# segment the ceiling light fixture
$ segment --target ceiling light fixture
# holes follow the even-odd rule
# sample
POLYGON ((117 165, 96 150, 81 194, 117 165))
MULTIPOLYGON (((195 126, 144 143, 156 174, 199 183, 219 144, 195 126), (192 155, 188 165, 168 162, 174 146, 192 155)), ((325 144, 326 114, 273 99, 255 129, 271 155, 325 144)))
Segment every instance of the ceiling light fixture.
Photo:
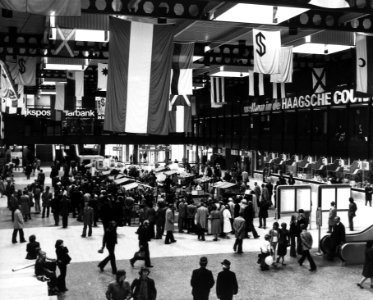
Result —
POLYGON ((354 47, 355 37, 353 33, 345 32, 339 32, 332 31, 328 32, 323 32, 312 35, 309 35, 295 43, 293 49, 293 53, 313 54, 328 55, 334 53, 343 51, 354 47))
POLYGON ((77 71, 81 71, 85 70, 86 66, 82 65, 64 64, 56 64, 46 63, 44 67, 44 69, 49 70, 66 70, 77 71))
POLYGON ((272 6, 268 5, 246 4, 241 3, 235 5, 231 8, 226 11, 215 18, 214 21, 225 21, 232 22, 249 23, 268 24, 275 25, 283 22, 291 18, 308 11, 308 9, 292 7, 272 6))
POLYGON ((222 66, 212 66, 209 71, 209 75, 211 76, 220 77, 245 77, 249 76, 249 67, 241 66, 234 66, 224 65, 222 66))

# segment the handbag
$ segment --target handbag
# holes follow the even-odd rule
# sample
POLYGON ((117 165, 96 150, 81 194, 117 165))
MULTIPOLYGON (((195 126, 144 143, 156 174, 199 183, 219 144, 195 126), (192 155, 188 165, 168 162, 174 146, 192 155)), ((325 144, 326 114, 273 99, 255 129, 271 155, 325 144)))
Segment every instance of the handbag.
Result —
POLYGON ((69 254, 66 253, 64 260, 64 264, 70 264, 71 260, 72 260, 69 254))
POLYGON ((145 259, 145 252, 144 250, 140 250, 136 252, 135 253, 135 257, 139 259, 145 259))

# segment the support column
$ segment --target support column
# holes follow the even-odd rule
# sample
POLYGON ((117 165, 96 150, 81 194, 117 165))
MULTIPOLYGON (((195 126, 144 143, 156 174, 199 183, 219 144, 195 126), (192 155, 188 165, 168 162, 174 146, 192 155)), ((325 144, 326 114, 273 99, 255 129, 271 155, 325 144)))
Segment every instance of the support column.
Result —
POLYGON ((129 151, 130 153, 129 146, 127 143, 125 146, 125 161, 128 162, 129 160, 129 155, 130 157, 129 151))
POLYGON ((135 144, 134 147, 133 152, 132 156, 133 154, 133 164, 137 164, 138 162, 138 158, 139 152, 138 154, 139 146, 140 145, 135 144))

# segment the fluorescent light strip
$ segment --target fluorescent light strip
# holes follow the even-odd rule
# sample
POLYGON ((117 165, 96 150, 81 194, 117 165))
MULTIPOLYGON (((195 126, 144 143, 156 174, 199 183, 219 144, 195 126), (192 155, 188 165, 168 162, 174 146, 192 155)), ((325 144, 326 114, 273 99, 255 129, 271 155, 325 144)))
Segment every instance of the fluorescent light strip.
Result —
POLYGON ((284 7, 278 6, 276 7, 267 5, 245 4, 240 3, 234 6, 214 19, 216 21, 224 21, 233 22, 248 23, 269 24, 274 25, 280 23, 305 12, 309 9, 296 8, 292 7, 284 7))
POLYGON ((86 66, 79 65, 65 64, 52 64, 46 63, 44 69, 49 70, 73 70, 80 71, 85 70, 85 68, 86 66))
POLYGON ((306 43, 301 45, 293 47, 293 53, 314 54, 328 55, 334 53, 346 50, 352 48, 353 46, 342 45, 330 44, 309 43, 308 43, 306 43))

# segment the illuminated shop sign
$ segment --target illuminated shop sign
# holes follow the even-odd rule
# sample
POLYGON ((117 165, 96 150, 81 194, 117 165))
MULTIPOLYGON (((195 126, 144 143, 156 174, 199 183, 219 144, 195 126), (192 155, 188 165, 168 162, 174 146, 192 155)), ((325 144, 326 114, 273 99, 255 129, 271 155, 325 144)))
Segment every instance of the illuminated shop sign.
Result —
POLYGON ((367 103, 371 101, 373 97, 355 97, 355 92, 353 89, 347 90, 348 89, 344 90, 331 92, 320 93, 296 97, 283 98, 282 100, 276 100, 272 103, 260 104, 253 103, 249 106, 244 106, 244 113, 266 112, 304 108, 319 107, 334 106, 350 104, 367 103))
POLYGON ((299 108, 305 108, 326 106, 343 105, 345 104, 364 103, 371 101, 371 97, 361 98, 363 97, 354 97, 354 90, 350 90, 345 90, 332 92, 328 92, 309 95, 296 97, 287 98, 281 99, 281 107, 283 110, 299 108))
POLYGON ((51 117, 51 110, 49 109, 36 109, 28 108, 26 112, 26 116, 41 117, 47 117, 47 118, 51 117))
POLYGON ((259 105, 255 103, 252 103, 251 106, 245 106, 244 108, 244 112, 246 113, 261 112, 265 112, 276 111, 281 109, 281 104, 279 101, 275 100, 276 101, 272 103, 268 103, 259 105))
POLYGON ((74 111, 69 111, 65 112, 65 116, 68 117, 76 117, 91 118, 95 118, 96 114, 97 113, 93 110, 76 110, 74 111))
MULTIPOLYGON (((84 118, 95 118, 96 116, 96 111, 94 110, 76 110, 74 111, 65 111, 64 113, 65 117, 84 118)), ((52 113, 51 109, 44 109, 28 108, 26 112, 27 117, 28 116, 39 117, 50 118, 52 113)))

